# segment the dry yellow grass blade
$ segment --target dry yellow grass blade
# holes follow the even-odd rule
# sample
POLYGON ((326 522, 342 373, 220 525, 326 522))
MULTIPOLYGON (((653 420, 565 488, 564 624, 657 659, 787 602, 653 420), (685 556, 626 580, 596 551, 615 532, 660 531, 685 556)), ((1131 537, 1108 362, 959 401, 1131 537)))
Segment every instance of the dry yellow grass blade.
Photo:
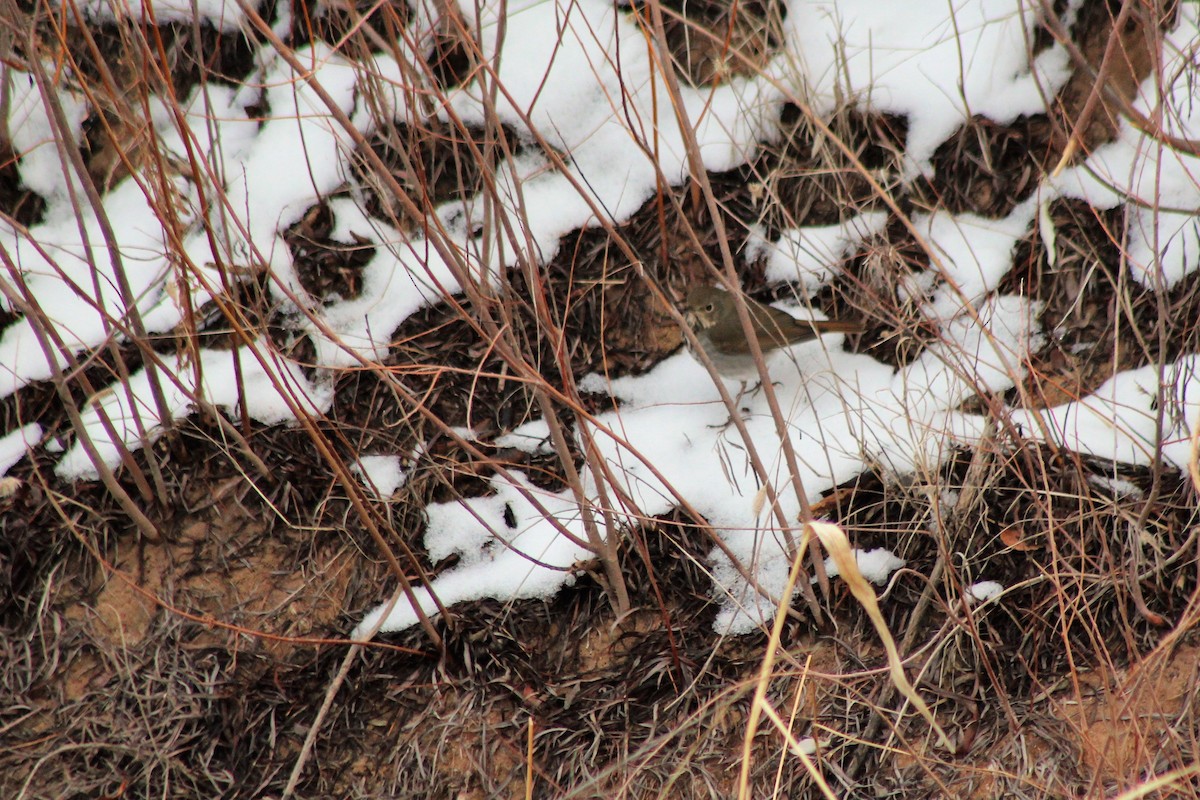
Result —
MULTIPOLYGON (((802 570, 802 565, 810 535, 808 527, 806 528, 797 551, 773 624, 771 633, 758 677, 743 744, 738 796, 739 800, 749 797, 750 785, 750 768, 752 756, 752 745, 761 717, 765 711, 771 716, 775 716, 768 708, 766 697, 789 603, 802 570)), ((834 796, 818 773, 815 763, 801 755, 805 767, 830 799, 834 796)), ((803 751, 797 750, 798 755, 803 751)))
POLYGON ((789 748, 798 755, 826 797, 835 797, 813 762, 804 755, 803 751, 766 700, 767 693, 788 608, 788 601, 802 572, 802 564, 811 537, 815 534, 836 564, 840 574, 875 626, 887 653, 890 673, 897 688, 914 706, 935 731, 942 747, 951 752, 956 748, 906 677, 898 650, 882 616, 873 590, 859 569, 848 539, 839 526, 830 523, 813 522, 806 524, 773 625, 771 634, 759 673, 744 740, 738 798, 742 800, 749 796, 749 776, 752 753, 752 743, 762 716, 766 715, 788 740, 789 748))
POLYGON ((1137 800, 1166 788, 1174 788, 1200 772, 1200 765, 1194 763, 1158 776, 1118 796, 1115 800, 1137 800))
POLYGON ((788 728, 786 724, 765 700, 761 708, 787 742, 789 751, 798 757, 824 796, 832 800, 836 800, 836 796, 809 756, 808 749, 803 742, 797 740, 788 728))
POLYGON ((948 736, 934 718, 930 710, 906 677, 898 650, 879 609, 875 593, 858 568, 855 556, 846 535, 839 526, 830 523, 812 522, 806 528, 806 541, 809 530, 815 534, 837 565, 840 575, 846 582, 854 596, 867 613, 876 629, 887 652, 890 673, 897 688, 913 705, 937 734, 942 747, 951 752, 955 749, 948 736))

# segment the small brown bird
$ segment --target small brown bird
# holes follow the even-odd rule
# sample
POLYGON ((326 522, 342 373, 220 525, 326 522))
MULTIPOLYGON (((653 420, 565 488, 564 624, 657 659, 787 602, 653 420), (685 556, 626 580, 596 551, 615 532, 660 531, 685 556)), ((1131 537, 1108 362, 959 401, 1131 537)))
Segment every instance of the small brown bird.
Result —
MULTIPOLYGON (((703 286, 691 289, 687 297, 684 316, 713 365, 722 376, 745 382, 760 379, 754 358, 737 312, 732 295, 714 287, 703 286)), ((774 351, 791 345, 813 340, 826 333, 854 333, 862 330, 861 323, 842 320, 800 320, 781 310, 758 302, 747 297, 745 301, 762 353, 767 357, 774 351)))

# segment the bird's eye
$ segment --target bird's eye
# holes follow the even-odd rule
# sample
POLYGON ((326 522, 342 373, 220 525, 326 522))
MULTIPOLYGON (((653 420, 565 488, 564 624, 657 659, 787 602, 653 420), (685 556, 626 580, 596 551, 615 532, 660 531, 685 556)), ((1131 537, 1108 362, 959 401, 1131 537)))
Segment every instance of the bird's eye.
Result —
POLYGON ((715 310, 715 305, 712 303, 710 303, 705 306, 704 310, 707 312, 711 312, 715 310))

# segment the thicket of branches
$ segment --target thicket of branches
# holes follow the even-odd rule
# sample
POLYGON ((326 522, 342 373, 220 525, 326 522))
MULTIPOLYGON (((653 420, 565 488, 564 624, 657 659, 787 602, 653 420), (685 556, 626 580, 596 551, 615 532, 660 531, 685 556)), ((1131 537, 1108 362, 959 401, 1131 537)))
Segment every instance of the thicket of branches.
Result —
MULTIPOLYGON (((1168 363, 1197 349, 1197 281, 1155 290, 1129 277, 1124 213, 1057 200, 1018 247, 1002 289, 1038 300, 1047 344, 1029 358, 1015 390, 970 401, 993 422, 978 446, 901 479, 880 466, 833 492, 809 514, 836 522, 859 547, 888 546, 909 563, 882 593, 880 616, 839 582, 808 584, 772 632, 732 639, 715 634, 708 553, 721 542, 688 506, 628 529, 629 502, 602 480, 597 501, 580 474, 606 475, 582 424, 616 402, 579 389, 582 375, 643 373, 684 343, 679 301, 695 283, 734 282, 764 301, 789 294, 742 257, 751 238, 885 210, 890 224, 860 247, 818 299, 823 309, 868 320, 857 349, 902 367, 939 339, 898 287, 931 261, 910 219, 932 208, 999 218, 1036 191, 1045 175, 1111 140, 1177 11, 1171 3, 1086 3, 1070 28, 1047 5, 1033 49, 1067 41, 1076 74, 1040 115, 1005 125, 974 118, 936 151, 931 176, 903 180, 904 120, 845 109, 818 119, 794 96, 773 143, 736 171, 669 182, 627 222, 596 211, 596 226, 567 235, 552 260, 542 261, 506 197, 518 177, 502 171, 516 153, 538 151, 557 170, 571 157, 494 119, 477 128, 442 112, 453 89, 491 69, 457 7, 443 3, 419 10, 436 21, 427 51, 411 41, 414 13, 399 4, 245 7, 237 30, 186 21, 94 21, 83 7, 0 5, 7 99, 17 78, 37 82, 79 215, 107 219, 104 197, 134 180, 169 235, 175 270, 166 282, 187 312, 171 331, 150 334, 127 290, 101 347, 75 351, 27 287, 21 266, 4 257, 2 325, 28 319, 62 370, 0 402, 4 433, 38 421, 47 441, 88 442, 80 413, 143 368, 159 402, 181 390, 196 411, 128 449, 115 469, 95 455, 96 482, 56 478, 57 447, 38 447, 12 470, 1 505, 3 663, 0 774, 5 796, 163 796, 699 797, 836 795, 1045 797, 1130 791, 1193 797, 1196 729, 1190 700, 1196 580, 1196 478, 1165 467, 1109 464, 1026 438, 1004 422, 1005 407, 1045 408, 1087 395, 1120 369, 1168 363), (356 68, 362 106, 379 114, 366 135, 349 125, 354 171, 284 233, 300 287, 269 271, 270 254, 227 247, 243 217, 199 143, 190 162, 167 157, 157 135, 199 86, 242 86, 266 49, 304 72, 303 48, 320 41, 356 68), (575 489, 595 561, 580 565, 577 582, 551 600, 471 603, 367 648, 348 647, 345 633, 394 586, 423 585, 451 564, 431 562, 421 543, 427 504, 481 494, 489 476, 520 471, 539 489, 575 489), (404 237, 423 236, 445 259, 459 285, 394 330, 388 352, 328 375, 308 334, 323 303, 359 295, 372 247, 338 238, 330 203, 348 199, 404 237), (256 342, 335 386, 330 411, 273 427, 217 407, 196 388, 201 348, 234 350, 256 342), (478 203, 499 248, 516 252, 516 269, 481 277, 445 226, 447 203, 478 203), (358 454, 412 453, 406 485, 394 498, 377 498, 353 470, 358 454), (188 262, 178 180, 201 187, 216 263, 188 262), (533 454, 494 444, 497 436, 537 417, 548 423, 550 446, 533 454), (395 81, 370 72, 378 52, 412 68, 405 118, 393 119, 395 81), (983 575, 1008 586, 1004 602, 979 610, 961 599, 983 575), (892 633, 916 695, 898 686, 875 622, 892 633), (63 96, 85 101, 84 139, 73 139, 63 96), (935 736, 930 717, 951 735, 949 749, 935 736)), ((781 46, 782 5, 705 2, 628 7, 663 58, 664 103, 674 102, 671 86, 708 86, 762 70, 781 46)), ((17 232, 43 223, 47 200, 19 179, 17 135, 0 131, 0 211, 17 232)), ((114 246, 121 219, 108 219, 94 257, 114 246)), ((802 542, 808 519, 776 520, 802 542)))

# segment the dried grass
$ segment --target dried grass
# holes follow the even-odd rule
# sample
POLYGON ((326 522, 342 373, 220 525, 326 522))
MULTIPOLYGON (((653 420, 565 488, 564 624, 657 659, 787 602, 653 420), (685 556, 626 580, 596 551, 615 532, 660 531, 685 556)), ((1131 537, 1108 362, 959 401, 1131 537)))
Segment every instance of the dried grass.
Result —
MULTIPOLYGON (((63 486, 45 454, 13 471, 24 484, 0 503, 0 794, 6 797, 278 797, 296 768, 298 797, 734 797, 742 783, 753 797, 816 796, 814 778, 776 731, 762 730, 742 749, 767 637, 723 638, 712 632, 705 525, 679 512, 634 531, 618 551, 601 543, 574 587, 545 602, 479 602, 366 650, 337 685, 343 634, 397 577, 419 582, 446 568, 420 551, 425 504, 478 493, 492 471, 521 468, 543 486, 570 487, 587 456, 570 446, 543 457, 461 440, 454 426, 471 426, 482 439, 554 410, 564 431, 605 401, 581 394, 564 375, 645 371, 683 341, 666 301, 732 262, 756 224, 771 232, 882 207, 895 182, 904 122, 845 111, 820 127, 794 104, 781 143, 738 171, 662 192, 626 224, 569 235, 552 261, 507 274, 498 293, 473 284, 457 301, 418 313, 394 333, 390 358, 344 376, 330 416, 302 430, 270 429, 205 411, 129 458, 104 486, 63 486), (426 445, 401 496, 373 501, 345 471, 357 452, 411 452, 426 445), (312 730, 313 756, 299 757, 312 730)), ((1160 796, 1196 797, 1197 722, 1192 708, 1197 650, 1182 630, 1163 643, 1166 621, 1189 618, 1197 585, 1195 488, 1165 468, 1125 469, 1025 442, 1000 429, 987 446, 903 483, 868 473, 841 489, 825 510, 862 548, 887 544, 909 561, 880 604, 910 678, 960 752, 946 753, 893 687, 873 626, 840 582, 819 602, 819 627, 798 611, 780 624, 777 661, 758 684, 790 735, 816 738, 815 770, 836 796, 1066 797, 1151 789, 1160 796), (962 590, 983 574, 1010 587, 1003 604, 965 605, 962 590), (1139 487, 1139 497, 1097 483, 1115 477, 1139 487)), ((1083 396, 1115 371, 1197 351, 1198 280, 1158 294, 1132 284, 1121 264, 1122 217, 1060 202, 1049 210, 1057 233, 1054 263, 1031 235, 1005 288, 1042 300, 1051 341, 1007 401, 1040 408, 1083 396)), ((239 81, 262 34, 187 27, 75 26, 8 2, 0 10, 0 32, 17 42, 15 60, 72 64, 76 80, 99 98, 81 154, 98 192, 134 170, 171 220, 169 197, 154 188, 181 166, 163 163, 140 134, 141 100, 170 86, 178 98, 203 79, 239 81)), ((1004 126, 976 119, 937 151, 934 179, 895 199, 901 207, 1006 214, 1063 155, 1091 90, 1084 69, 1046 115, 1004 126)), ((494 189, 496 155, 531 146, 500 126, 478 131, 451 123, 385 127, 358 152, 363 207, 398 230, 412 231, 439 201, 494 189)), ((898 223, 851 258, 845 275, 817 299, 825 309, 870 311, 871 329, 858 346, 893 364, 910 363, 935 337, 895 295, 896 277, 929 261, 910 232, 898 223)), ((706 4, 667 8, 661 33, 684 81, 700 86, 760 66, 779 36, 776 4, 706 4)), ((72 431, 71 410, 101 386, 153 359, 149 342, 136 337, 90 356, 56 385, 33 385, 0 404, 3 431, 36 418, 55 436, 72 431)), ((209 304, 153 351, 236 344, 261 331, 301 360, 307 345, 290 337, 259 276, 239 281, 226 302, 209 304)), ((328 209, 318 204, 286 234, 305 289, 318 298, 356 295, 368 250, 330 240, 328 209)), ((347 56, 377 48, 406 30, 394 9, 337 6, 320 18, 297 14, 293 34, 345 41, 347 56)), ((469 42, 447 18, 430 71, 447 88, 475 65, 469 42)), ((10 157, 0 159, 0 208, 22 225, 38 220, 42 200, 15 183, 10 157)), ((1144 35, 1159 27, 1140 15, 1112 81, 1123 92, 1147 69, 1144 35)), ((1110 42, 1111 19, 1092 3, 1074 35, 1093 64, 1110 42)), ((1079 135, 1084 151, 1112 134, 1108 97, 1079 135)), ((745 266, 739 278, 762 297, 761 265, 745 266)))

